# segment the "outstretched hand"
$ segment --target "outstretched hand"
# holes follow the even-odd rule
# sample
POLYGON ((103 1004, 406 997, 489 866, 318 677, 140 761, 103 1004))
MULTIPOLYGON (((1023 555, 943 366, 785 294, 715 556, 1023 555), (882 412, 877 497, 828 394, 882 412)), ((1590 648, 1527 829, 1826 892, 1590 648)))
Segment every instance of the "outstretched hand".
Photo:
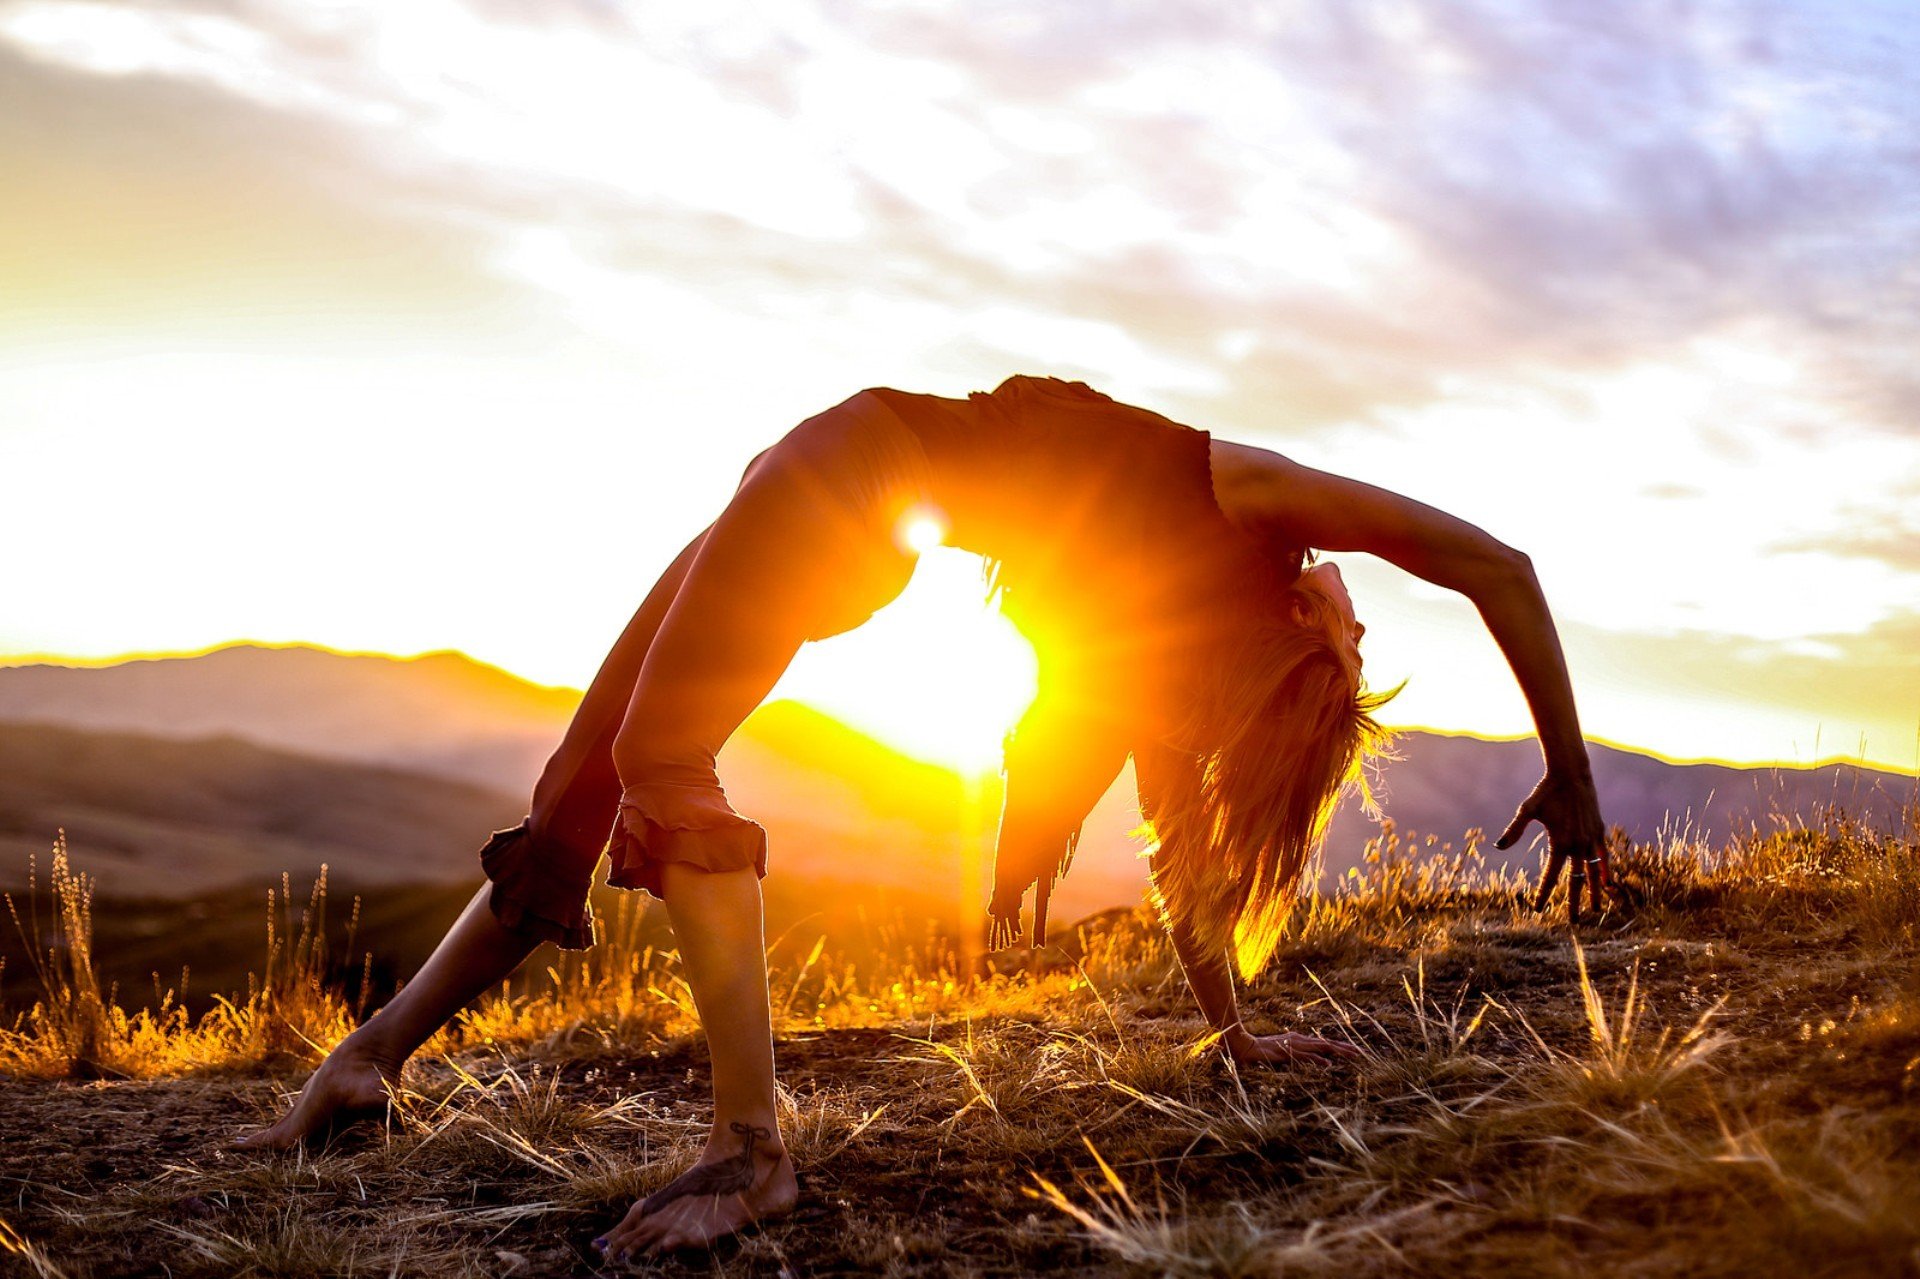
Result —
POLYGON ((1550 769, 1524 802, 1495 845, 1503 851, 1516 843, 1531 823, 1537 821, 1544 827, 1549 839, 1549 856, 1533 906, 1544 911, 1563 869, 1571 864, 1568 899, 1570 923, 1580 922, 1584 887, 1595 910, 1603 909, 1602 891, 1617 896, 1619 891, 1612 874, 1605 832, 1591 776, 1570 777, 1550 769))
POLYGON ((1276 1064, 1301 1061, 1327 1063, 1342 1060, 1356 1060, 1364 1057, 1360 1050, 1348 1044, 1303 1034, 1289 1032, 1275 1035, 1257 1036, 1244 1033, 1227 1037, 1227 1049, 1234 1062, 1241 1065, 1252 1063, 1276 1064))

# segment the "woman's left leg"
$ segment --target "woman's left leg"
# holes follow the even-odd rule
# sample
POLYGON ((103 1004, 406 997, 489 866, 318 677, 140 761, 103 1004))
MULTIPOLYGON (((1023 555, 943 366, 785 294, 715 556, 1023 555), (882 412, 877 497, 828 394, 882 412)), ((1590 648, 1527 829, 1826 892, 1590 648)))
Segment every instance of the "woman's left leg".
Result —
POLYGON ((689 1170, 632 1208, 599 1244, 610 1259, 641 1252, 711 1244, 753 1223, 784 1215, 798 1203, 798 1176, 781 1139, 775 1108, 775 1069, 758 875, 752 870, 708 872, 675 862, 663 866, 667 907, 710 1052, 715 1115, 705 1147, 689 1170))

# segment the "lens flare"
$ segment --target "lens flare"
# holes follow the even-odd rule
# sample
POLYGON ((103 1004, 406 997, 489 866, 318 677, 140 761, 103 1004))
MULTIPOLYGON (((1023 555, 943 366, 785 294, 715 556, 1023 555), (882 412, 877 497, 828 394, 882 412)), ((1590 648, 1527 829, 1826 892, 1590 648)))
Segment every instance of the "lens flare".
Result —
POLYGON ((924 508, 914 508, 903 516, 897 528, 896 537, 901 546, 916 554, 922 554, 933 548, 944 544, 946 531, 943 521, 934 513, 924 508))
POLYGON ((1001 740, 1033 698, 1038 664, 1032 646, 1009 621, 986 605, 979 558, 955 549, 935 546, 922 556, 912 580, 902 595, 854 632, 804 647, 773 694, 805 701, 905 753, 975 776, 997 771, 1001 740))

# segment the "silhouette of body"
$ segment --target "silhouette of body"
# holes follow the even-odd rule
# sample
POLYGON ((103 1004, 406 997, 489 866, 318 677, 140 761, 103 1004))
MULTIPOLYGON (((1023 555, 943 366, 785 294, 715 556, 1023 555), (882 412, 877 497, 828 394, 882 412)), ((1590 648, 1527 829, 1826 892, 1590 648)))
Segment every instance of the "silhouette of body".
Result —
POLYGON ((1281 586, 1302 571, 1301 547, 1264 547, 1229 523, 1212 498, 1207 434, 1112 400, 1078 383, 1018 376, 965 401, 872 388, 805 422, 752 463, 728 509, 661 581, 615 646, 538 785, 527 822, 490 840, 482 855, 501 920, 572 949, 591 944, 587 888, 603 848, 611 854, 610 884, 663 896, 659 865, 672 860, 709 870, 766 869, 765 832, 731 808, 713 768, 716 753, 777 680, 801 643, 850 630, 900 593, 914 566, 899 529, 914 512, 935 515, 951 544, 989 557, 1004 610, 1039 640, 1041 690, 1010 751, 993 912, 1002 939, 1016 933, 1022 893, 1037 881, 1034 944, 1044 944, 1047 890, 1087 811, 1117 776, 1129 752, 1178 728, 1181 672, 1203 660, 1204 617, 1221 594, 1281 586))
MULTIPOLYGON (((801 424, 751 464, 729 506, 664 572, 608 655, 535 789, 526 821, 491 838, 480 853, 488 880, 412 983, 327 1057, 286 1117, 241 1144, 282 1150, 382 1103, 406 1059, 466 1002, 506 977, 542 940, 580 949, 593 940, 586 890, 603 850, 616 886, 645 888, 665 901, 712 1055, 715 1108, 710 1140, 692 1170, 634 1208, 599 1244, 611 1256, 708 1242, 793 1207, 798 1185, 777 1128, 759 879, 767 871, 765 832, 729 805, 713 766, 720 747, 775 683, 801 643, 855 627, 904 588, 915 559, 898 535, 903 516, 927 511, 946 524, 950 543, 989 556, 1006 610, 1034 637, 1042 666, 1037 697, 1011 739, 991 912, 997 941, 1016 934, 1025 890, 1036 886, 1033 939, 1044 942, 1047 895, 1087 811, 1134 753, 1144 807, 1158 825, 1193 779, 1199 728, 1188 714, 1201 686, 1238 651, 1219 646, 1248 601, 1291 594, 1310 578, 1336 671, 1330 706, 1359 707, 1359 626, 1335 567, 1305 569, 1306 547, 1369 552, 1472 599, 1512 667, 1539 727, 1547 772, 1499 841, 1505 848, 1538 819, 1552 841, 1537 903, 1544 905, 1563 864, 1574 865, 1568 908, 1577 919, 1585 886, 1595 906, 1609 883, 1599 811, 1558 638, 1527 558, 1467 523, 1392 493, 1299 466, 1268 451, 1229 443, 1070 382, 1017 376, 965 400, 870 389, 801 424)), ((1194 995, 1230 1055, 1243 1062, 1350 1058, 1353 1047, 1299 1034, 1254 1036, 1241 1025, 1226 950, 1169 896, 1165 920, 1194 995)), ((1285 720, 1294 704, 1285 699, 1256 711, 1285 720)), ((1337 771, 1316 784, 1324 800, 1339 785, 1337 771)))

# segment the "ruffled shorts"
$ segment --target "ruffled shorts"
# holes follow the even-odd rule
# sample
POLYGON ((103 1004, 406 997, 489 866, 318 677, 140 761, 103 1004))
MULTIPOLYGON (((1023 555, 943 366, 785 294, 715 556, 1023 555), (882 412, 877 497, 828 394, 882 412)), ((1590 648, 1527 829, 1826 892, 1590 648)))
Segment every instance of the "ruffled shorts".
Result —
POLYGON ((587 895, 602 848, 611 860, 607 883, 666 897, 664 866, 674 862, 709 872, 767 869, 766 831, 731 807, 714 769, 715 756, 736 728, 769 692, 803 642, 849 631, 899 594, 912 572, 915 557, 898 536, 904 519, 928 500, 930 466, 916 436, 878 396, 865 391, 796 427, 751 464, 732 500, 687 559, 664 576, 603 666, 535 793, 534 809, 522 826, 495 834, 481 853, 495 915, 508 926, 578 950, 593 938, 587 895))

